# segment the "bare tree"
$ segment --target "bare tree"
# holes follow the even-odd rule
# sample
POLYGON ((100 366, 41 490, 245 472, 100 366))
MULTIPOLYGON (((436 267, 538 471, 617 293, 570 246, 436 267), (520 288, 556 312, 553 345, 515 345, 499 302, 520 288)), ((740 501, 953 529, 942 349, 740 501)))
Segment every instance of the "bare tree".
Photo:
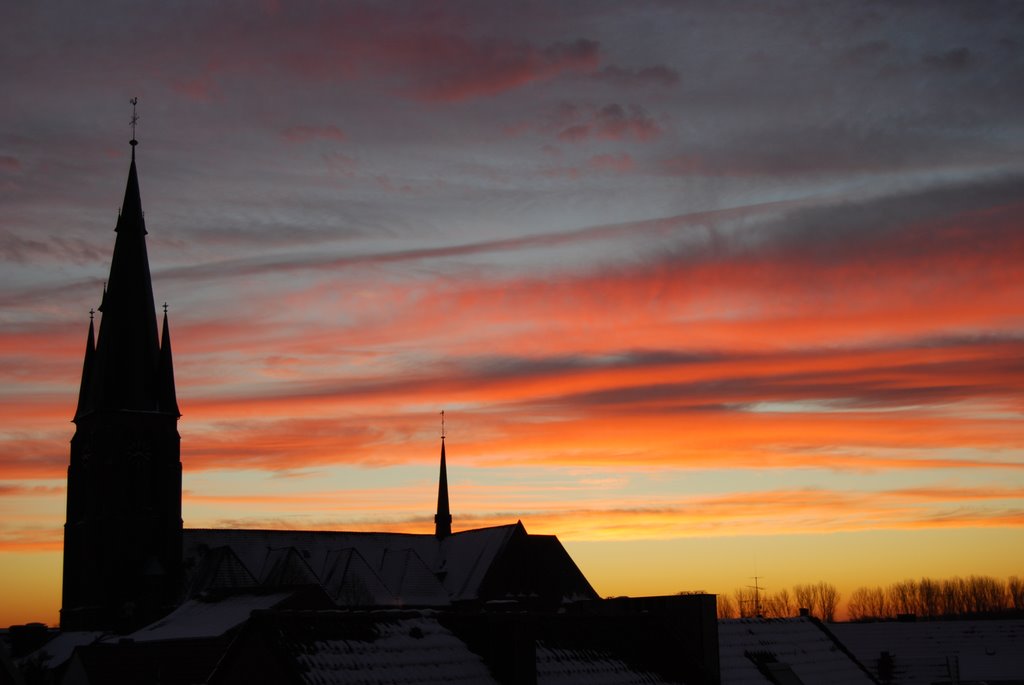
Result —
POLYGON ((885 618, 892 617, 893 613, 891 608, 887 600, 887 594, 883 588, 877 586, 871 589, 867 596, 867 607, 871 616, 879 618, 885 618))
POLYGON ((852 592, 847 604, 849 617, 851 621, 876 620, 892 617, 886 599, 886 592, 882 587, 860 587, 852 592))
POLYGON ((942 584, 938 581, 923 577, 919 582, 917 588, 917 604, 915 613, 919 616, 926 617, 937 617, 944 613, 942 603, 942 584))
POLYGON ((793 601, 788 590, 783 589, 776 593, 765 593, 761 601, 761 605, 762 615, 769 618, 786 618, 794 615, 793 601))
POLYGON ((970 611, 970 604, 968 598, 967 585, 963 578, 956 577, 947 579, 942 582, 943 592, 943 614, 950 616, 967 615, 970 611))
POLYGON ((822 581, 814 586, 814 590, 817 607, 820 612, 819 618, 825 622, 834 622, 835 614, 840 598, 840 594, 835 586, 829 583, 822 581))
POLYGON ((733 594, 734 599, 737 606, 738 613, 741 618, 750 618, 758 616, 759 604, 759 600, 753 588, 737 588, 733 594))
POLYGON ((738 614, 735 603, 728 595, 722 594, 717 595, 717 617, 720 619, 730 619, 737 618, 738 614))
POLYGON ((803 609, 807 609, 811 615, 818 616, 819 614, 817 602, 817 595, 814 585, 807 584, 793 585, 793 590, 796 601, 799 607, 803 609))
POLYGON ((1005 610, 1008 605, 1004 585, 994 578, 987 576, 972 576, 967 579, 967 584, 970 608, 971 613, 992 613, 1005 610))
POLYGON ((1007 581, 1007 594, 1009 598, 1011 608, 1018 611, 1024 610, 1024 579, 1017 576, 1010 576, 1007 581))
POLYGON ((892 609, 895 614, 915 614, 917 609, 917 583, 913 580, 906 580, 890 584, 888 594, 888 601, 892 609))

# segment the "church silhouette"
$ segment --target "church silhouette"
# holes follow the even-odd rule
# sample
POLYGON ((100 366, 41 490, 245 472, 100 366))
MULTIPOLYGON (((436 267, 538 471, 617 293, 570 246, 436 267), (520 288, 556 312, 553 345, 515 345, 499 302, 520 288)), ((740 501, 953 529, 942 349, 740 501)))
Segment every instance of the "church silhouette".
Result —
POLYGON ((444 437, 441 446, 435 534, 219 529, 182 529, 179 412, 175 386, 168 314, 165 306, 159 335, 145 238, 146 234, 133 136, 131 160, 108 279, 102 297, 98 335, 90 319, 69 464, 61 625, 64 630, 134 630, 167 614, 187 599, 214 594, 302 586, 322 587, 338 607, 444 607, 511 599, 541 606, 556 606, 564 601, 598 598, 593 588, 554 536, 530 535, 520 523, 453 533, 449 505, 444 437))
POLYGON ((345 674, 375 669, 375 682, 465 682, 530 683, 598 678, 601 682, 656 682, 719 683, 718 640, 713 595, 601 599, 555 535, 528 534, 522 523, 455 531, 449 504, 445 438, 441 437, 437 504, 433 533, 410 533, 183 528, 178 404, 167 305, 159 326, 149 265, 133 129, 131 162, 98 323, 90 315, 68 472, 60 639, 72 655, 50 665, 62 682, 158 682, 170 683, 351 682, 345 674))

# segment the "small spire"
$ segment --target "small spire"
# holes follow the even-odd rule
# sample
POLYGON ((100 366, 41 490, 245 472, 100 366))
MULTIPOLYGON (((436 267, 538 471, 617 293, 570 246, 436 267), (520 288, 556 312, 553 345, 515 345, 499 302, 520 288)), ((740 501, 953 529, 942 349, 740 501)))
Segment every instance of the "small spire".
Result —
POLYGON ((84 356, 78 403, 74 418, 75 420, 93 410, 93 381, 95 356, 94 310, 90 310, 90 319, 84 356))
POLYGON ((441 437, 441 449, 440 466, 438 490, 437 511, 434 518, 435 522, 435 535, 439 540, 451 535, 452 516, 450 512, 446 465, 445 440, 444 411, 441 411, 442 430, 441 437))
POLYGON ((175 381, 174 377, 172 351, 170 337, 166 301, 163 306, 164 310, 159 357, 159 368, 158 372, 159 382, 159 410, 164 413, 170 413, 180 417, 180 411, 176 399, 175 381))

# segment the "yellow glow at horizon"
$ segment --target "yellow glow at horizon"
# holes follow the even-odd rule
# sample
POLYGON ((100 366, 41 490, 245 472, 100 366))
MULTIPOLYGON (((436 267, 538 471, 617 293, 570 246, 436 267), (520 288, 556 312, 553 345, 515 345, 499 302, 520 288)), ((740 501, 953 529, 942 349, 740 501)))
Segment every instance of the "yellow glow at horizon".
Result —
MULTIPOLYGON (((884 586, 902 579, 927 577, 941 579, 955 576, 988 575, 1003 581, 1011 575, 1024 576, 1024 531, 1011 528, 964 528, 933 530, 895 530, 801 535, 700 537, 663 540, 641 540, 563 541, 574 561, 601 596, 674 594, 681 591, 701 591, 731 595, 736 589, 752 585, 754 575, 769 594, 796 584, 826 581, 835 585, 841 593, 840 618, 845 618, 845 600, 858 586, 884 586)), ((35 621, 56 625, 59 619, 62 555, 59 551, 46 552, 16 551, 0 553, 3 592, 0 596, 0 627, 35 621)))

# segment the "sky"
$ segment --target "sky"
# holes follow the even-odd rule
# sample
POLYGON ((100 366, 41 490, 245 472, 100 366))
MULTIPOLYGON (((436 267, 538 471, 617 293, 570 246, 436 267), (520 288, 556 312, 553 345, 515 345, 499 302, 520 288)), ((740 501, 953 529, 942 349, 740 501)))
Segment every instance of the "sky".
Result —
POLYGON ((530 533, 556 534, 602 596, 732 591, 757 581, 771 591, 824 579, 843 591, 909 578, 1024 574, 1024 5, 1018 2, 483 2, 4 2, 0 15, 0 624, 58 620, 67 461, 90 309, 99 305, 129 164, 133 96, 138 100, 137 158, 156 304, 168 303, 181 421, 185 526, 432 531, 443 409, 454 530, 522 521, 530 533))

